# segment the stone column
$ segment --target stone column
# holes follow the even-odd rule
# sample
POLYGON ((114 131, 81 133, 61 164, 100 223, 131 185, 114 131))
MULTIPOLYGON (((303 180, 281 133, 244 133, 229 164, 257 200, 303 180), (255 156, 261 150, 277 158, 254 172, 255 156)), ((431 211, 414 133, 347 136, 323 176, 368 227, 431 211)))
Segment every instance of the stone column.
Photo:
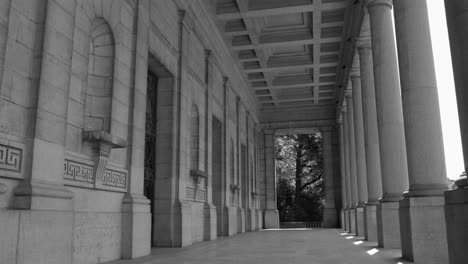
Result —
POLYGON ((325 187, 325 203, 324 207, 323 216, 322 227, 327 228, 336 227, 338 223, 337 222, 337 213, 335 203, 335 194, 334 190, 335 186, 334 181, 333 159, 332 144, 332 133, 333 127, 329 126, 325 127, 322 127, 321 130, 323 138, 323 155, 325 187))
POLYGON ((343 121, 343 116, 341 113, 340 116, 338 120, 337 121, 338 130, 339 134, 339 142, 340 160, 340 164, 341 186, 342 199, 341 220, 341 226, 343 230, 346 230, 347 224, 346 212, 348 205, 348 199, 347 195, 348 191, 346 187, 346 172, 344 142, 343 121))
MULTIPOLYGON (((464 0, 445 0, 446 14, 451 51, 458 110, 464 159, 465 171, 468 171, 468 90, 465 88, 468 87, 468 49, 465 47, 468 42, 468 1, 464 0)), ((445 193, 445 210, 449 255, 449 264, 463 264, 468 258, 468 252, 466 248, 468 233, 466 226, 468 222, 468 186, 468 182, 466 173, 456 181, 457 189, 445 193)))
POLYGON ((377 241, 377 210, 378 200, 382 195, 382 185, 380 159, 380 150, 378 133, 375 94, 374 77, 371 45, 370 41, 358 42, 358 50, 360 59, 361 81, 362 93, 364 129, 366 156, 366 166, 368 190, 368 200, 366 206, 366 239, 370 241, 377 241))
POLYGON ((352 198, 351 177, 349 147, 349 135, 348 137, 349 132, 347 118, 348 120, 346 109, 345 101, 341 110, 342 114, 343 126, 343 142, 344 150, 345 172, 345 178, 346 198, 347 204, 345 212, 346 224, 346 230, 351 233, 351 223, 355 221, 351 221, 351 212, 353 203, 352 198))
POLYGON ((380 247, 391 248, 400 248, 400 233, 395 231, 400 229, 398 207, 398 201, 402 198, 402 194, 408 187, 408 176, 403 118, 400 86, 392 17, 392 0, 370 0, 368 6, 371 28, 371 37, 373 49, 373 59, 379 136, 383 195, 378 208, 378 223, 379 227, 378 240, 380 247))
POLYGON ((356 151, 355 149, 356 160, 358 191, 358 202, 356 210, 357 228, 357 235, 363 237, 367 236, 366 235, 364 208, 367 201, 367 187, 366 164, 364 136, 363 114, 361 80, 359 74, 352 74, 351 76, 353 93, 354 120, 355 132, 355 143, 356 151))
POLYGON ((356 161, 355 135, 354 118, 354 109, 352 97, 352 93, 349 89, 346 95, 347 115, 347 119, 348 129, 347 129, 349 152, 350 174, 350 185, 351 189, 352 197, 350 208, 350 213, 351 233, 357 234, 357 221, 356 207, 358 203, 358 187, 356 161))
POLYGON ((264 228, 268 229, 275 228, 279 228, 279 214, 277 208, 276 180, 275 160, 274 149, 274 130, 264 130, 265 138, 265 172, 266 180, 265 178, 266 188, 266 209, 264 213, 264 228))
POLYGON ((447 237, 444 213, 444 201, 443 192, 448 190, 447 183, 443 142, 438 96, 426 0, 414 0, 410 1, 394 0, 394 8, 395 25, 398 49, 406 142, 409 183, 409 190, 400 204, 400 220, 403 257, 416 263, 448 263, 447 237))

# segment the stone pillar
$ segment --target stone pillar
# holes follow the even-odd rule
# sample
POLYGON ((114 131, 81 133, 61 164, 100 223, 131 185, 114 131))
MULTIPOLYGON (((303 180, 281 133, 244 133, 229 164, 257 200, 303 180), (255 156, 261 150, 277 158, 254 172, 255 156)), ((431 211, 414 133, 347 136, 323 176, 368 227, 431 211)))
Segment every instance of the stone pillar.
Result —
POLYGON ((150 254, 151 246, 151 224, 150 201, 143 195, 144 181, 144 159, 140 158, 145 156, 145 133, 146 111, 146 100, 140 100, 147 97, 148 34, 149 16, 148 11, 149 9, 149 1, 138 1, 138 7, 137 36, 137 49, 135 53, 135 76, 134 80, 135 84, 133 96, 133 111, 131 131, 131 142, 129 146, 131 150, 129 177, 129 188, 123 199, 122 212, 122 241, 126 241, 122 245, 122 258, 129 259, 147 255, 150 254))
POLYGON ((347 226, 346 230, 349 232, 352 232, 351 227, 354 222, 354 218, 350 217, 352 216, 351 211, 355 209, 353 209, 353 191, 351 187, 351 175, 350 162, 349 139, 349 135, 348 137, 349 131, 348 118, 346 108, 346 104, 344 104, 341 110, 342 111, 343 127, 343 135, 344 149, 345 171, 345 184, 347 192, 347 205, 345 215, 347 226))
POLYGON ((346 174, 345 155, 344 144, 343 119, 342 114, 340 114, 340 116, 337 122, 339 137, 340 164, 341 186, 342 199, 341 220, 341 228, 344 230, 348 230, 346 229, 347 225, 346 212, 348 205, 348 200, 347 193, 348 191, 346 187, 346 174))
POLYGON ((264 130, 265 138, 265 172, 266 180, 265 178, 266 188, 266 209, 264 213, 264 228, 268 229, 275 228, 279 228, 279 214, 277 208, 276 180, 275 160, 274 149, 274 130, 264 130))
POLYGON ((366 166, 368 190, 368 199, 365 210, 366 220, 366 239, 370 241, 377 241, 377 210, 378 200, 382 195, 382 181, 381 176, 380 153, 379 139, 378 134, 374 79, 371 44, 370 41, 358 42, 358 50, 360 59, 361 81, 362 93, 364 129, 366 156, 366 166))
POLYGON ((347 110, 348 134, 349 153, 350 169, 350 184, 352 192, 352 199, 350 208, 351 228, 351 233, 357 234, 357 205, 359 200, 358 196, 359 190, 358 191, 357 168, 357 162, 355 142, 354 109, 352 97, 352 92, 349 90, 346 95, 347 110))
POLYGON ((448 190, 447 185, 445 162, 438 96, 433 57, 426 0, 414 0, 410 1, 394 0, 394 14, 399 60, 406 142, 409 183, 409 189, 400 203, 400 220, 403 257, 416 263, 448 263, 448 253, 444 212, 444 201, 443 192, 448 190))
POLYGON ((333 127, 329 126, 325 127, 322 127, 321 130, 323 138, 323 155, 325 187, 325 203, 324 207, 323 216, 322 227, 326 228, 337 227, 338 221, 337 217, 337 213, 335 203, 335 194, 334 190, 335 186, 334 181, 333 160, 332 143, 332 133, 333 127))
MULTIPOLYGON (((468 90, 465 88, 468 87, 468 49, 465 47, 468 42, 468 1, 464 0, 445 0, 446 14, 451 51, 458 110, 464 159, 465 171, 468 171, 468 90)), ((466 228, 468 221, 468 182, 466 173, 456 181, 457 189, 445 193, 445 212, 449 254, 449 264, 460 264, 465 263, 468 258, 468 252, 465 247, 468 243, 468 228, 466 228)))
POLYGON ((402 198, 402 194, 408 187, 408 176, 403 118, 400 86, 392 17, 392 0, 371 0, 368 4, 371 28, 371 37, 373 49, 373 59, 379 136, 383 195, 378 208, 378 241, 380 247, 391 248, 400 248, 399 220, 398 201, 402 198))
POLYGON ((358 202, 356 210, 357 228, 357 236, 366 237, 366 229, 364 209, 367 199, 367 187, 366 164, 364 136, 363 114, 361 80, 359 74, 352 74, 351 76, 353 93, 354 120, 355 132, 356 162, 358 189, 358 202))

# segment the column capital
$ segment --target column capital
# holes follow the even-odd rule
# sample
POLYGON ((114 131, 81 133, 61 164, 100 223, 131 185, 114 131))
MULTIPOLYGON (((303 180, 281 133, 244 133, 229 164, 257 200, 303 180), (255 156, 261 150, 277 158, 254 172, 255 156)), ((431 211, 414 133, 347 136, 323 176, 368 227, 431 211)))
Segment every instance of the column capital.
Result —
POLYGON ((228 87, 229 77, 225 76, 223 76, 223 87, 227 88, 228 87))
POLYGON ((350 89, 346 89, 344 94, 346 98, 351 98, 352 96, 352 90, 350 89))
POLYGON ((351 68, 350 72, 349 77, 352 81, 356 79, 360 79, 361 78, 360 73, 360 68, 356 67, 357 68, 351 68))
POLYGON ((361 37, 363 38, 358 38, 356 43, 357 49, 359 53, 360 57, 364 51, 371 51, 372 49, 372 45, 370 37, 361 37))
POLYGON ((370 0, 367 5, 367 6, 369 9, 375 6, 385 6, 391 9, 393 8, 393 1, 391 0, 370 0))
POLYGON ((212 52, 210 49, 206 49, 204 50, 205 60, 209 60, 211 56, 212 52))
POLYGON ((342 115, 341 113, 338 119, 337 117, 337 124, 338 126, 343 124, 343 120, 342 115))

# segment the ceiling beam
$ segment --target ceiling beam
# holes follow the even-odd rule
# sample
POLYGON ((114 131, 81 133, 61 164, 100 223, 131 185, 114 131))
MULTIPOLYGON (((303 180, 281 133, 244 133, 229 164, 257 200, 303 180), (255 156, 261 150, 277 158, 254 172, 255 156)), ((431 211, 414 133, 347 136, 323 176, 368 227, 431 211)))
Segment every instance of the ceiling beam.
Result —
MULTIPOLYGON (((271 8, 267 8, 258 10, 248 10, 239 12, 225 13, 218 13, 217 18, 221 20, 225 20, 238 19, 243 17, 246 18, 251 18, 269 16, 276 15, 291 14, 309 12, 313 12, 315 4, 307 4, 305 5, 298 5, 286 7, 271 8)), ((343 1, 339 2, 331 3, 326 3, 322 4, 322 10, 326 10, 326 11, 330 10, 341 9, 346 8, 348 4, 347 1, 343 1)))

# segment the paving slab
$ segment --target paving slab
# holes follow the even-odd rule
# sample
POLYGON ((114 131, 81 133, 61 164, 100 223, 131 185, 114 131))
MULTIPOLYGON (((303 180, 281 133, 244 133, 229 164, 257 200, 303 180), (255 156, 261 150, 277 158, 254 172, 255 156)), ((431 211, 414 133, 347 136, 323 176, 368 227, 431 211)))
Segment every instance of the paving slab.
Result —
POLYGON ((401 260, 401 250, 390 250, 377 248, 377 243, 364 241, 362 237, 358 237, 338 229, 272 229, 240 234, 226 238, 220 238, 214 241, 202 242, 183 248, 153 248, 150 256, 132 260, 121 260, 108 263, 109 264, 202 264, 208 263, 219 264, 304 264, 404 264, 411 263, 401 260))

